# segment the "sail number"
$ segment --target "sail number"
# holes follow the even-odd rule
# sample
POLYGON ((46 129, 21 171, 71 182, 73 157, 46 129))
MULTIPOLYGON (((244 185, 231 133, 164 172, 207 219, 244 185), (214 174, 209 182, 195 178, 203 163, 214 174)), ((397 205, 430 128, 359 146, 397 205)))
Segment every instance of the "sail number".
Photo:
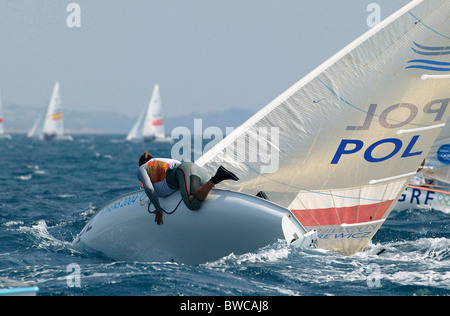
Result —
MULTIPOLYGON (((403 143, 400 139, 394 138, 385 138, 387 139, 382 139, 372 144, 365 149, 364 154, 364 159, 369 162, 381 162, 386 160, 392 157, 401 151, 403 147, 403 143), (376 148, 385 144, 389 144, 394 149, 381 157, 374 157, 373 153, 376 148)), ((342 156, 345 155, 353 154, 360 151, 364 146, 364 142, 360 140, 354 139, 343 139, 340 144, 330 164, 337 164, 342 156)), ((422 151, 414 151, 413 148, 417 141, 420 135, 415 135, 411 140, 402 153, 401 158, 416 156, 422 154, 422 151)))
MULTIPOLYGON (((374 117, 378 116, 380 125, 385 128, 400 128, 410 123, 417 115, 419 111, 418 107, 416 105, 409 103, 400 103, 388 107, 378 115, 376 114, 377 104, 370 104, 364 123, 360 126, 347 126, 346 130, 369 130, 374 117), (402 121, 390 118, 391 114, 397 112, 401 109, 410 113, 407 118, 402 121)), ((435 115, 434 121, 440 121, 442 118, 450 102, 450 98, 446 99, 441 99, 432 101, 425 105, 423 112, 427 114, 435 115)))
MULTIPOLYGON (((351 155, 364 150, 363 156, 366 161, 374 163, 387 160, 401 152, 401 158, 411 157, 421 155, 422 151, 415 150, 414 147, 419 139, 420 135, 414 135, 410 140, 408 144, 404 145, 403 141, 397 138, 385 138, 377 141, 367 146, 362 140, 356 139, 342 139, 330 164, 337 164, 344 155, 351 155), (384 147, 385 150, 381 157, 374 154, 378 148, 384 147)), ((400 103, 387 108, 378 116, 380 125, 386 128, 398 128, 408 124, 417 116, 419 110, 415 105, 408 103, 400 103), (406 109, 410 112, 408 116, 404 121, 398 121, 388 120, 391 113, 398 109, 406 109)), ((440 121, 443 117, 449 103, 450 98, 446 99, 435 100, 427 104, 423 109, 424 113, 434 115, 434 121, 440 121)), ((346 130, 368 130, 372 123, 373 119, 376 115, 377 104, 371 104, 367 113, 364 123, 360 126, 347 126, 346 130)))

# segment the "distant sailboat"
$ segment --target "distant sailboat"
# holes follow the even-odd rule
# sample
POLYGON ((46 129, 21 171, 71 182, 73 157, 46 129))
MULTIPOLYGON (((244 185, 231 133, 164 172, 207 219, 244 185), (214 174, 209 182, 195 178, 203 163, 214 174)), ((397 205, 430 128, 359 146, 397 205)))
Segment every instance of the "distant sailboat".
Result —
POLYGON ((403 210, 420 207, 431 208, 445 212, 450 212, 450 119, 443 128, 430 150, 419 171, 410 183, 396 204, 395 209, 399 210, 403 210))
POLYGON ((52 95, 49 102, 45 116, 41 115, 36 121, 32 128, 28 133, 28 137, 36 137, 40 139, 51 140, 67 140, 71 141, 74 139, 68 135, 64 135, 63 115, 60 95, 59 88, 59 82, 56 82, 53 89, 52 95))
POLYGON ((10 134, 6 134, 4 130, 3 119, 3 113, 2 109, 1 96, 0 99, 0 139, 10 139, 12 138, 10 134))
POLYGON ((148 105, 141 114, 133 127, 127 136, 125 140, 132 141, 170 141, 170 138, 166 137, 165 132, 164 120, 163 120, 161 100, 159 90, 159 86, 160 85, 156 84, 153 90, 152 96, 150 101, 148 105))

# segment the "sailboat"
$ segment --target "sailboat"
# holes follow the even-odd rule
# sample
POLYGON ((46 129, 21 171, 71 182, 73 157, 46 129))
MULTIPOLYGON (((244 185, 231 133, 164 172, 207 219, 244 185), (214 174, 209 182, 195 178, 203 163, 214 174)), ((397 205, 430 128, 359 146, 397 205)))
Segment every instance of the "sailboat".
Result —
POLYGON ((28 137, 33 138, 38 138, 42 140, 64 140, 73 141, 72 137, 64 134, 63 116, 61 99, 60 96, 59 82, 56 82, 53 89, 52 93, 45 115, 41 114, 35 122, 28 134, 28 137))
POLYGON ((449 117, 450 85, 447 67, 450 63, 449 44, 450 34, 450 2, 446 0, 414 0, 357 39, 292 86, 195 161, 213 174, 220 164, 239 175, 240 181, 223 182, 214 189, 199 211, 191 212, 180 202, 179 193, 159 200, 167 214, 162 227, 153 223, 152 209, 143 191, 132 192, 107 203, 87 224, 73 242, 75 246, 97 250, 116 260, 173 260, 186 263, 197 263, 218 259, 231 253, 237 254, 253 251, 279 238, 296 247, 309 247, 313 245, 346 255, 363 251, 388 216, 433 144, 449 117))
POLYGON ((142 141, 140 140, 149 141, 171 141, 171 138, 166 137, 165 130, 160 94, 159 89, 159 85, 155 84, 152 95, 150 101, 148 105, 141 114, 133 127, 127 136, 125 140, 134 141, 142 141))
POLYGON ((404 210, 414 208, 431 208, 445 212, 450 212, 450 123, 448 121, 440 134, 420 167, 419 171, 410 183, 398 201, 396 205, 395 209, 400 210, 404 210))
POLYGON ((10 134, 6 134, 4 130, 3 115, 2 104, 1 99, 1 95, 0 98, 0 139, 12 139, 12 136, 10 134))

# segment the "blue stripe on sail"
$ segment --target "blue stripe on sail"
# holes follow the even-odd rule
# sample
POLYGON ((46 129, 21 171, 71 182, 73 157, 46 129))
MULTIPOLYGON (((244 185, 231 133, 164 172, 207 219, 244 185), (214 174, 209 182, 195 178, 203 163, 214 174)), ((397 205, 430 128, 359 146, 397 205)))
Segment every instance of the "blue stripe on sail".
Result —
POLYGON ((444 66, 450 66, 450 63, 446 62, 442 62, 430 60, 421 59, 417 59, 415 60, 411 60, 407 62, 410 63, 422 63, 435 65, 444 66))
POLYGON ((419 48, 425 50, 450 50, 450 46, 438 47, 425 46, 417 44, 416 42, 413 43, 419 48))
POLYGON ((434 71, 450 71, 450 68, 446 68, 434 67, 422 65, 413 65, 411 66, 405 67, 405 69, 409 69, 413 68, 418 69, 422 69, 434 71))
POLYGON ((419 51, 414 48, 412 48, 413 51, 418 54, 422 55, 433 56, 450 55, 450 51, 445 51, 429 52, 425 52, 419 51))

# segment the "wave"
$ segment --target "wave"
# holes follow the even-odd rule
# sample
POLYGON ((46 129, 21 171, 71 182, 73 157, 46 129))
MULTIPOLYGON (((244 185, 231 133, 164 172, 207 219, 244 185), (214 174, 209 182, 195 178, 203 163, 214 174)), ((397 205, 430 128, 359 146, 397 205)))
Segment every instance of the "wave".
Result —
POLYGON ((278 242, 271 245, 261 248, 255 252, 246 253, 241 255, 236 255, 232 253, 218 260, 213 262, 209 262, 204 264, 205 267, 213 268, 218 267, 239 265, 251 263, 265 263, 276 262, 283 259, 287 258, 292 250, 284 240, 279 240, 278 242))
POLYGON ((16 176, 13 178, 19 180, 24 181, 28 181, 32 179, 32 174, 26 174, 28 175, 22 175, 16 176))
POLYGON ((339 295, 351 289, 353 294, 367 295, 367 289, 381 287, 394 289, 405 295, 404 291, 410 291, 410 285, 419 288, 415 294, 426 294, 429 288, 433 289, 450 290, 450 272, 447 268, 450 264, 450 238, 422 238, 417 240, 407 241, 397 241, 375 244, 369 244, 365 251, 349 256, 345 256, 328 250, 318 249, 300 249, 290 247, 285 241, 281 241, 254 252, 240 255, 231 254, 217 261, 204 264, 203 268, 229 273, 243 275, 251 279, 258 279, 262 274, 274 284, 281 283, 271 289, 282 295, 295 295, 312 294, 339 295), (343 292, 336 291, 338 287, 343 292), (426 289, 423 293, 419 289, 426 289))
POLYGON ((73 248, 71 242, 63 241, 56 238, 49 233, 47 224, 45 220, 39 220, 37 223, 30 226, 19 226, 18 231, 22 233, 27 234, 32 237, 33 242, 35 248, 40 249, 44 249, 52 252, 67 251, 71 253, 80 253, 73 248))

